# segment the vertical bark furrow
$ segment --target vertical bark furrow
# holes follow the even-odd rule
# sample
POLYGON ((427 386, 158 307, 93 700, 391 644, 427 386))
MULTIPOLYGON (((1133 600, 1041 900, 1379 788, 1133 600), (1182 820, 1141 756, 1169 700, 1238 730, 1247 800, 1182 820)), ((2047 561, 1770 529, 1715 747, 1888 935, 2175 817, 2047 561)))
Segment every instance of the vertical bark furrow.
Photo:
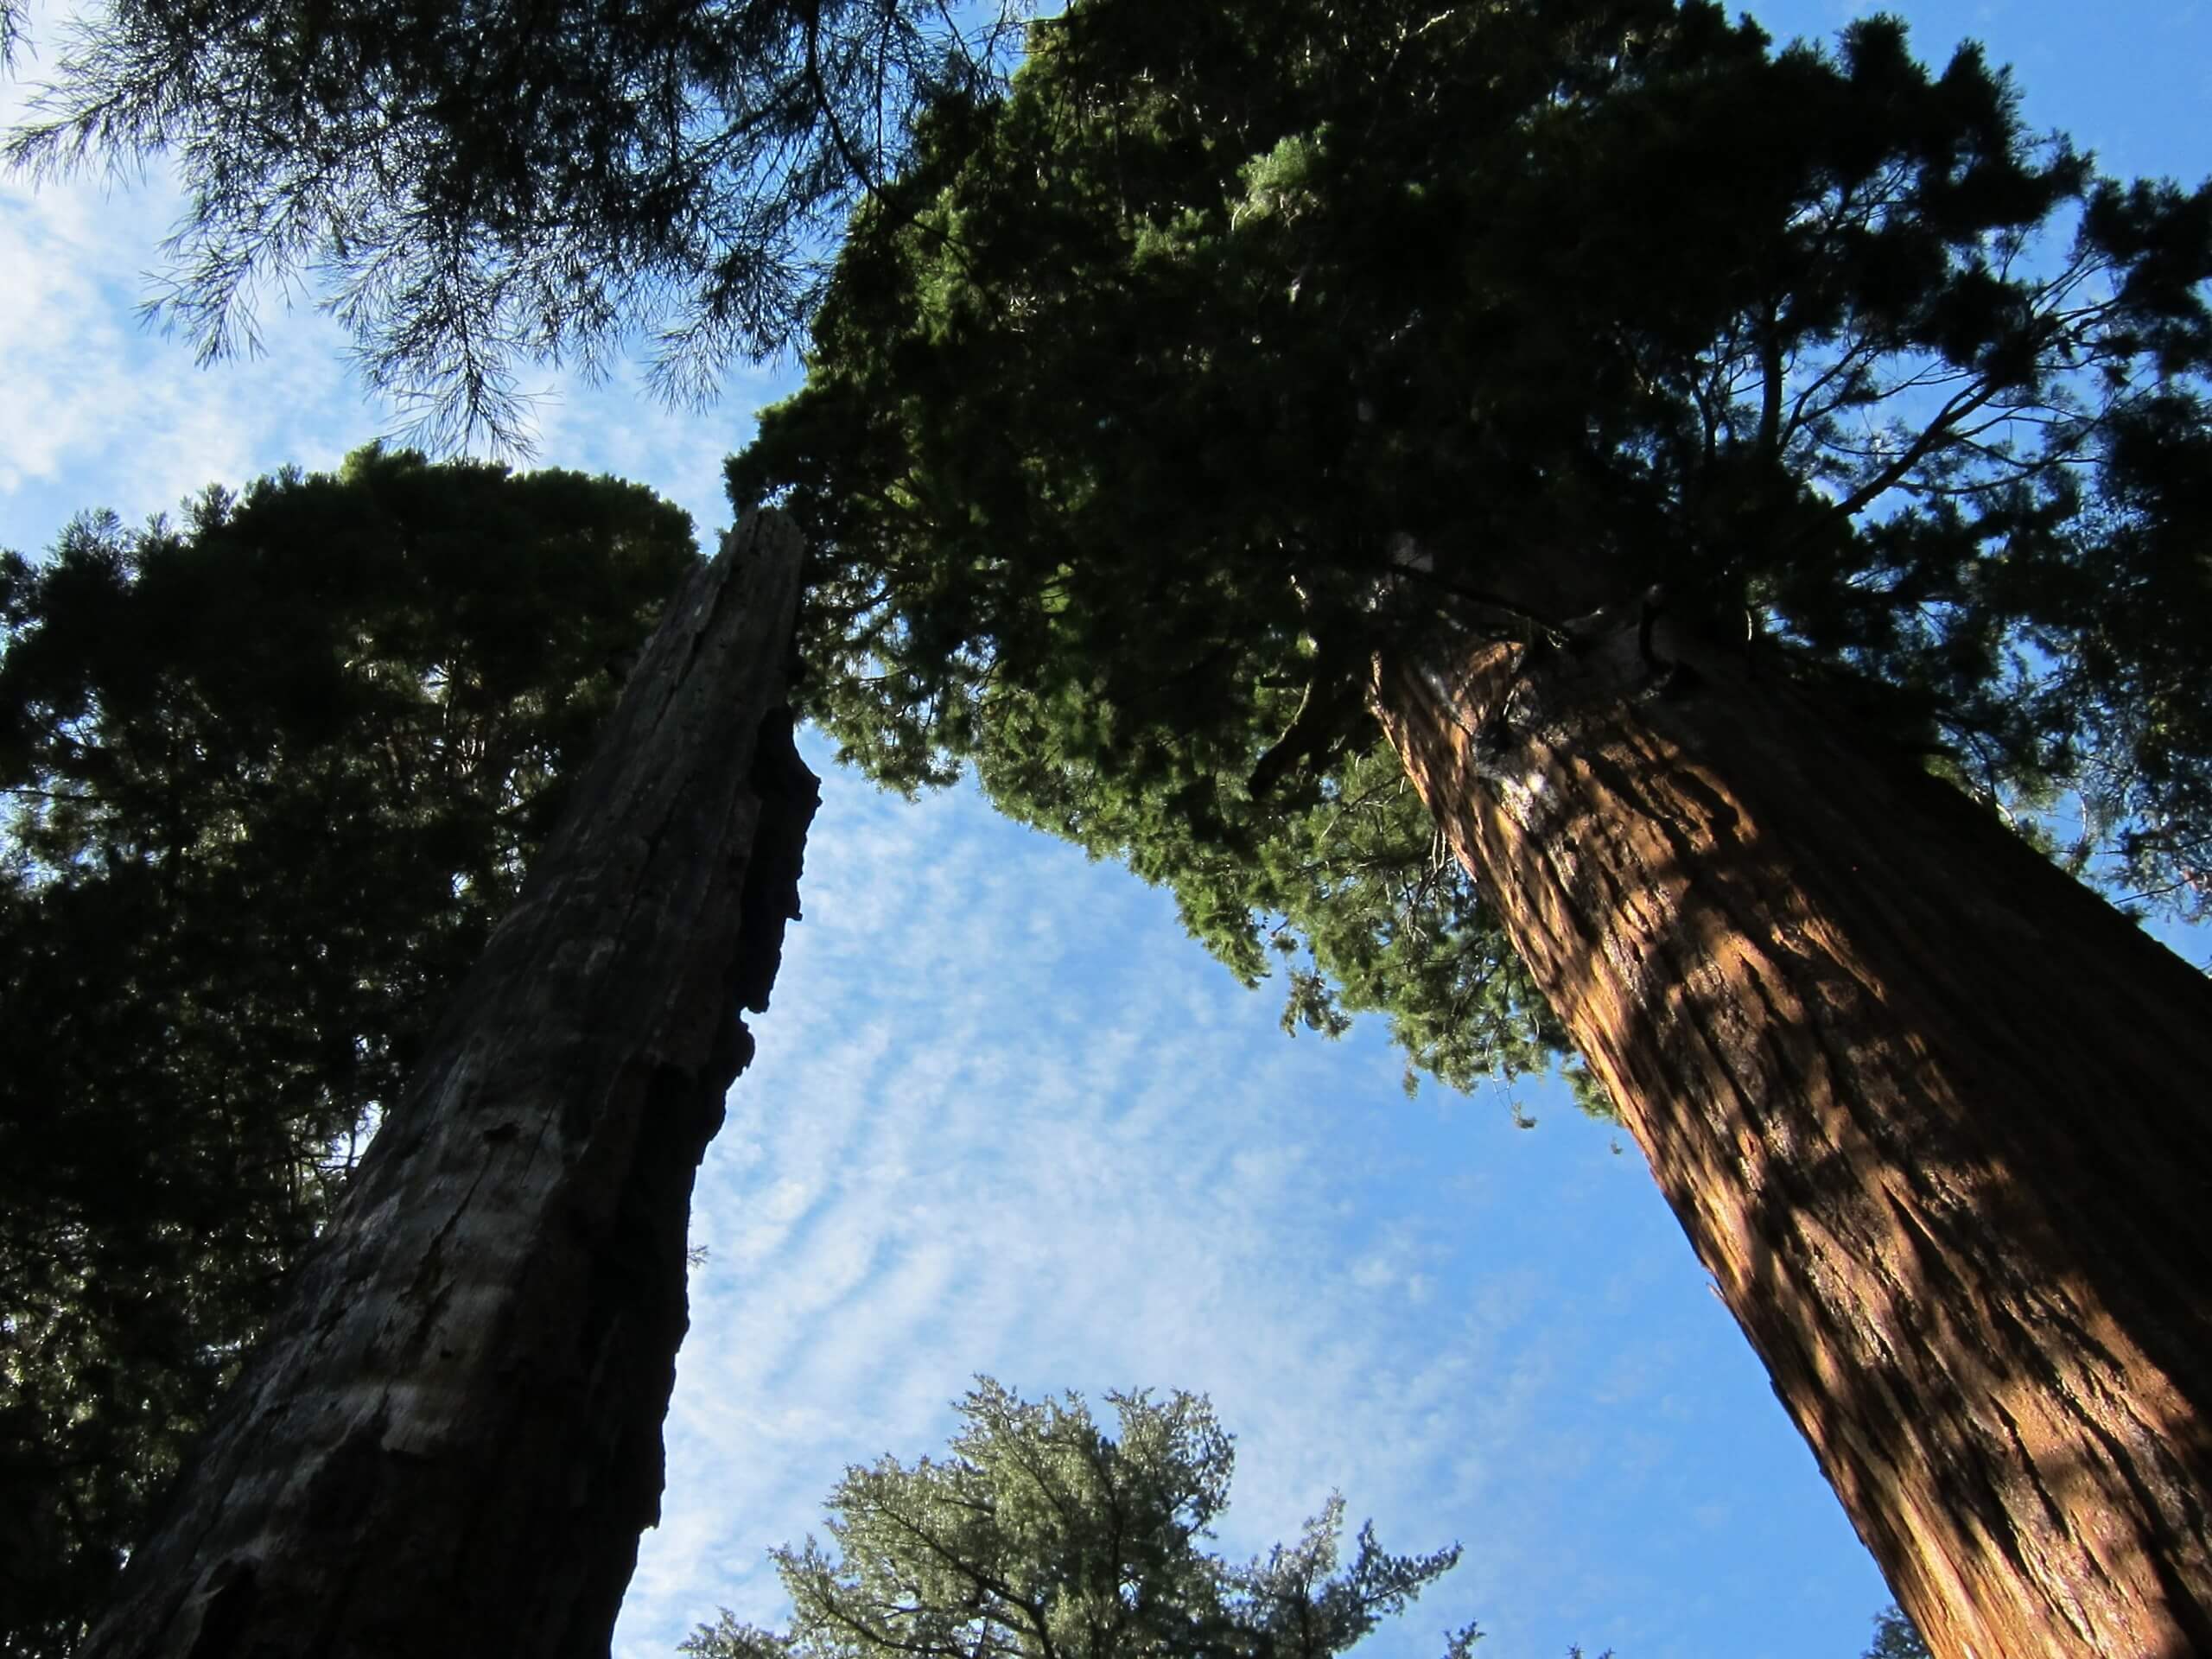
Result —
POLYGON ((1662 1190, 1900 1598, 1946 1659, 2212 1653, 2212 1536, 2205 1525, 2212 1397, 2212 986, 1913 765, 1824 721, 1785 686, 1751 684, 1739 662, 1670 639, 1662 653, 1694 669, 1687 695, 1654 694, 1633 629, 1564 652, 1477 647, 1455 674, 1378 664, 1377 706, 1415 782, 1642 1145, 1662 1190), (2139 1038, 2115 1074, 2107 1036, 2121 1023, 2139 1038))
POLYGON ((84 1649, 88 1659, 196 1655, 202 1659, 297 1659, 482 1651, 565 1659, 602 1659, 641 1529, 658 1510, 661 1424, 685 1323, 684 1241, 692 1178, 732 1077, 749 1053, 736 997, 764 1007, 814 796, 783 718, 801 563, 797 534, 771 515, 748 520, 689 584, 634 671, 601 747, 515 906, 459 993, 278 1317, 180 1482, 162 1525, 135 1554, 118 1604, 84 1649))

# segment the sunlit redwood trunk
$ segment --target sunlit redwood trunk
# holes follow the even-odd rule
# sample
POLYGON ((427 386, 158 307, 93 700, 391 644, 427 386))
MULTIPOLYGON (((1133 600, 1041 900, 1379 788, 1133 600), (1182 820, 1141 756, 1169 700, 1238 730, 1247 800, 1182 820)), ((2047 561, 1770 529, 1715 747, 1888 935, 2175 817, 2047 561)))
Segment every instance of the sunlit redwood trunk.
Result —
POLYGON ((324 1237, 295 1276, 290 1300, 219 1410, 153 1535, 133 1554, 118 1603, 80 1653, 105 1659, 481 1655, 603 1659, 642 1529, 656 1520, 664 1474, 660 1432, 686 1315, 686 1222, 695 1169, 752 1046, 738 1009, 766 1007, 796 888, 816 783, 792 750, 786 696, 801 552, 795 531, 768 517, 748 520, 686 587, 633 672, 605 738, 518 901, 448 1012, 404 1096, 393 1107, 324 1237))
POLYGON ((1855 736, 1778 681, 1658 632, 1647 656, 1632 627, 1602 632, 1575 651, 1481 645, 1447 668, 1380 664, 1376 702, 1411 775, 1621 1111, 1681 1223, 1901 1601, 1942 1659, 2183 1659, 2212 1650, 2212 984, 1907 759, 1855 736))

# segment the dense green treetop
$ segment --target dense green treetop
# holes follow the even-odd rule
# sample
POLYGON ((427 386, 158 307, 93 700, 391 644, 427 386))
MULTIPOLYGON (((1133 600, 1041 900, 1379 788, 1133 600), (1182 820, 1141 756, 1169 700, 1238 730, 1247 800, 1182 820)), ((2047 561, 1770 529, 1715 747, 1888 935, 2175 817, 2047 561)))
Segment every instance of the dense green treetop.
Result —
POLYGON ((617 691, 620 671, 696 555, 687 516, 636 486, 363 450, 336 477, 288 474, 198 498, 182 522, 128 531, 110 516, 80 518, 42 561, 0 553, 0 1006, 8 1010, 0 1076, 0 1651, 39 1656, 68 1650, 224 1379, 270 1311, 279 1275, 315 1234, 376 1110, 398 1090, 443 1002, 505 907, 617 691))
POLYGON ((1874 1636, 1861 1659, 1933 1659, 1929 1649, 1910 1618, 1893 1605, 1874 1617, 1874 1636))
MULTIPOLYGON (((1113 1394, 1119 1439, 1101 1427, 1079 1395, 1028 1403, 986 1377, 957 1406, 963 1424, 944 1459, 851 1467, 827 1499, 829 1547, 813 1539, 773 1554, 793 1610, 789 1631, 766 1632, 723 1614, 681 1645, 695 1659, 1332 1659, 1406 1606, 1459 1560, 1457 1546, 1421 1556, 1390 1556, 1363 1525, 1350 1561, 1342 1561, 1343 1500, 1334 1497, 1298 1538, 1245 1565, 1227 1562, 1205 1548, 1229 1497, 1234 1446, 1203 1395, 1113 1394)), ((1471 1624, 1446 1638, 1446 1659, 1463 1659, 1479 1635, 1471 1624)))
MULTIPOLYGON (((1395 1015, 1414 1059, 1448 1077, 1532 1061, 1559 1039, 1463 882, 1439 877, 1421 813, 1394 791, 1364 695, 1373 652, 1459 651, 1482 639, 1567 645, 1590 614, 1652 608, 1743 647, 1759 673, 1793 677, 2016 812, 2072 790, 2120 880, 2202 904, 2212 808, 2212 569, 2207 563, 2212 192, 2105 180, 2063 141, 2024 131, 2009 83, 1968 47, 1931 73, 1892 19, 1862 20, 1833 49, 1773 44, 1713 6, 1637 0, 1203 9, 1090 0, 1044 25, 1008 96, 947 99, 925 127, 913 167, 858 215, 816 332, 808 382, 730 467, 737 500, 780 499, 815 540, 814 709, 877 777, 912 788, 969 764, 1003 807, 1175 886, 1192 928, 1248 977, 1274 939, 1395 1015)), ((1335 1016, 1296 981, 1293 1012, 1335 1016)))

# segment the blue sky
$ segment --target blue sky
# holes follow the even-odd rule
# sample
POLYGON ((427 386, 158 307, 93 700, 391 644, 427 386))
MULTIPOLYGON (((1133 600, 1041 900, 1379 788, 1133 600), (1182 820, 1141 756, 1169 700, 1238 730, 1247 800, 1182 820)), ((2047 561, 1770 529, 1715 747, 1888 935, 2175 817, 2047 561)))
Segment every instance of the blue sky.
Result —
MULTIPOLYGON (((1885 1591, 1630 1147, 1580 1118, 1550 1085, 1405 1100, 1381 1033, 1283 1039, 1274 991, 1245 994, 1179 932, 1168 901, 1117 870, 998 821, 965 790, 909 805, 827 767, 824 791, 797 928, 755 1061, 702 1173, 693 1234, 707 1248, 669 1428, 670 1490, 616 1636, 620 1659, 661 1654, 719 1605, 771 1621, 780 1599, 763 1552, 817 1523, 818 1500, 848 1462, 935 1450, 952 1423, 948 1403, 981 1370, 1027 1391, 1144 1386, 1208 1390, 1239 1440, 1239 1476, 1221 1544, 1245 1554, 1291 1534, 1334 1487, 1400 1551, 1462 1541, 1464 1565, 1363 1651, 1381 1659, 1430 1659, 1446 1627, 1480 1618, 1489 1659, 1616 1647, 1624 1659, 1849 1659, 1885 1591)), ((205 370, 133 315, 175 205, 157 180, 132 189, 0 183, 0 546, 42 548, 73 511, 104 505, 136 519, 215 479, 234 484, 289 461, 322 467, 395 423, 361 397, 328 321, 272 296, 263 359, 205 370)), ((2078 10, 2037 3, 1908 7, 1923 54, 1973 34, 2018 70, 2031 123, 2069 129, 2113 171, 2202 175, 2212 93, 2212 17, 2199 5, 2115 0, 2086 29, 2078 10)), ((709 416, 670 414, 624 379, 596 389, 547 376, 538 436, 543 461, 639 478, 684 504, 705 531, 724 522, 718 466, 788 376, 746 373, 709 416)), ((1832 32, 1848 10, 1801 3, 1756 10, 1777 35, 1832 32)))

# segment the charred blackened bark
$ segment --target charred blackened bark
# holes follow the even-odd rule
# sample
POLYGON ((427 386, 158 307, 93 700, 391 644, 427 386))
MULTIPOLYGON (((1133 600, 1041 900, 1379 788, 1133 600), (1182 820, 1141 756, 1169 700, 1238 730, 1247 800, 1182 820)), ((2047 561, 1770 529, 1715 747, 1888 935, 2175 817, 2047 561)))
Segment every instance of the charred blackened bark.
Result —
POLYGON ((773 515, 749 518, 682 593, 632 674, 603 742, 517 904, 454 1001, 408 1090, 390 1113, 327 1233, 296 1274, 292 1300, 219 1411, 153 1535, 133 1554, 118 1603, 82 1651, 103 1658, 490 1654, 603 1659, 642 1529, 657 1519, 663 1472, 660 1433, 686 1318, 685 1236, 694 1172, 752 1046, 738 1007, 766 1008, 817 791, 793 749, 786 698, 801 560, 798 533, 773 515))
POLYGON ((1402 662, 1378 666, 1377 705, 1412 776, 1614 1100, 1685 1230, 1900 1600, 1943 1659, 2177 1659, 2212 1651, 2212 984, 1906 757, 1826 717, 1810 698, 1728 658, 1627 626, 1564 648, 1474 647, 1448 673, 1402 662))

